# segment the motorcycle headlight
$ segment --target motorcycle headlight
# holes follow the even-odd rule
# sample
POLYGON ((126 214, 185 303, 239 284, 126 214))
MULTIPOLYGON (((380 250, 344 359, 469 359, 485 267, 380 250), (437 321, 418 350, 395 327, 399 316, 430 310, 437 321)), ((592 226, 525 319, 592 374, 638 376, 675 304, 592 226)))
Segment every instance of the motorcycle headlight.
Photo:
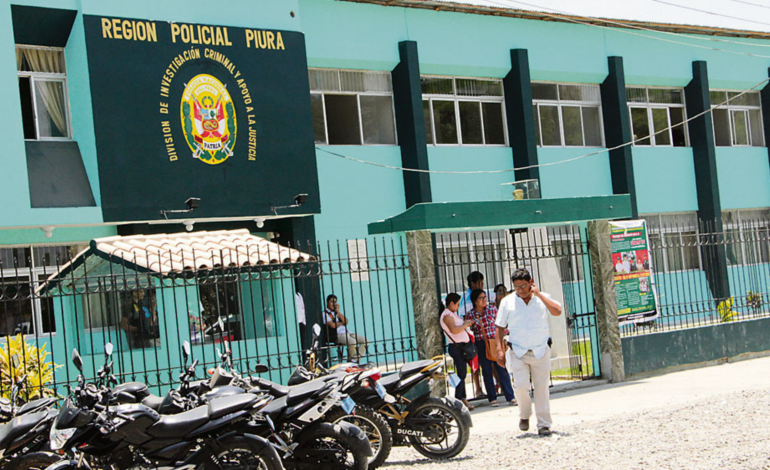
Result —
POLYGON ((78 428, 57 429, 54 427, 52 427, 50 433, 50 444, 51 450, 59 450, 63 448, 68 440, 73 436, 77 429, 78 428))

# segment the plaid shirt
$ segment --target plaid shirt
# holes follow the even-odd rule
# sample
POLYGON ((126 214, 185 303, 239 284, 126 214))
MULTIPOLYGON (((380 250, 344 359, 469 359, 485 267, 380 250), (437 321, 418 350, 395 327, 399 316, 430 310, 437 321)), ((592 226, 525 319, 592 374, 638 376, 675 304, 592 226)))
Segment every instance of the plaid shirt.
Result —
POLYGON ((472 320, 473 322, 471 326, 474 336, 478 340, 491 339, 495 339, 497 308, 492 304, 488 304, 483 314, 479 314, 475 309, 471 309, 466 315, 466 320, 472 320), (482 332, 481 327, 483 324, 484 331, 482 332))

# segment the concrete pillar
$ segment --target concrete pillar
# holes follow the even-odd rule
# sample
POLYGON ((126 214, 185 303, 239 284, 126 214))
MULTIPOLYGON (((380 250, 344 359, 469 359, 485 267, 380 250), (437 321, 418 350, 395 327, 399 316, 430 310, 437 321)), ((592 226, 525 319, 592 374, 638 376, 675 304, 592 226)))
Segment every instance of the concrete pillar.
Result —
POLYGON ((601 377, 612 382, 621 382, 625 380, 625 373, 617 310, 617 304, 615 291, 613 265, 611 257, 611 232, 609 222, 605 220, 588 222, 588 240, 591 259, 600 353, 601 359, 601 377))
MULTIPOLYGON (((434 256, 432 240, 430 231, 424 230, 406 233, 413 304, 413 311, 418 355, 420 359, 429 359, 443 353, 443 347, 442 330, 439 323, 439 307, 436 292, 436 282, 434 256)), ((445 396, 445 383, 435 381, 430 391, 433 396, 445 396)))
MULTIPOLYGON (((512 68, 503 80, 505 100, 505 107, 509 139, 513 154, 514 168, 521 168, 538 164, 536 128, 537 124, 534 117, 530 73, 528 59, 528 51, 524 49, 515 49, 510 51, 512 68)), ((535 167, 515 171, 516 180, 539 179, 539 169, 535 167)))

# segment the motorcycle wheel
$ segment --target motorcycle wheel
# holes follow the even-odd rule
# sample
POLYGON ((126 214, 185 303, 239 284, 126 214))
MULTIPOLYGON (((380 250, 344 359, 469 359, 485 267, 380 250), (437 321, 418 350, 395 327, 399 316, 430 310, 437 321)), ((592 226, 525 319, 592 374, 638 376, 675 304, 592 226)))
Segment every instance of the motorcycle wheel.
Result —
POLYGON ((415 418, 442 418, 445 423, 433 425, 430 430, 436 432, 436 436, 409 436, 409 441, 416 451, 430 459, 439 460, 445 460, 456 456, 462 452, 466 446, 470 436, 470 430, 461 420, 458 412, 437 399, 431 399, 412 411, 409 416, 415 418))
POLYGON ((224 470, 283 470, 283 466, 274 449, 271 446, 266 448, 255 445, 251 439, 241 436, 232 436, 219 443, 222 447, 214 457, 218 465, 217 468, 224 470))
POLYGON ((317 426, 303 433, 297 441, 298 446, 294 451, 296 459, 286 465, 286 468, 303 469, 346 470, 367 470, 370 447, 368 441, 343 434, 339 431, 338 425, 317 426), (319 450, 328 451, 314 457, 313 451, 319 450))
POLYGON ((345 421, 358 427, 367 435, 374 455, 369 458, 368 469, 373 470, 381 466, 387 459, 391 451, 393 444, 393 438, 390 426, 382 415, 370 407, 363 405, 357 405, 353 415, 347 415, 342 408, 336 408, 327 414, 326 419, 330 422, 334 423, 345 421))
POLYGON ((49 466, 61 460, 61 456, 47 452, 35 452, 18 457, 11 462, 4 468, 7 470, 44 470, 49 466))

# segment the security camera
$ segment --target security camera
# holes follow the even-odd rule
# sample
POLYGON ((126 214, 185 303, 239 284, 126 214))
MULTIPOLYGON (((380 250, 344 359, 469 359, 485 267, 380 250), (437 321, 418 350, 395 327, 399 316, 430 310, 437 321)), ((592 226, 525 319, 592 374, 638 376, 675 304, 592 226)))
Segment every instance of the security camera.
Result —
POLYGON ((299 194, 294 197, 294 199, 296 206, 300 206, 306 202, 308 198, 308 194, 299 194))
POLYGON ((186 205, 190 211, 192 211, 198 208, 200 204, 200 198, 193 197, 189 197, 185 202, 186 205))

